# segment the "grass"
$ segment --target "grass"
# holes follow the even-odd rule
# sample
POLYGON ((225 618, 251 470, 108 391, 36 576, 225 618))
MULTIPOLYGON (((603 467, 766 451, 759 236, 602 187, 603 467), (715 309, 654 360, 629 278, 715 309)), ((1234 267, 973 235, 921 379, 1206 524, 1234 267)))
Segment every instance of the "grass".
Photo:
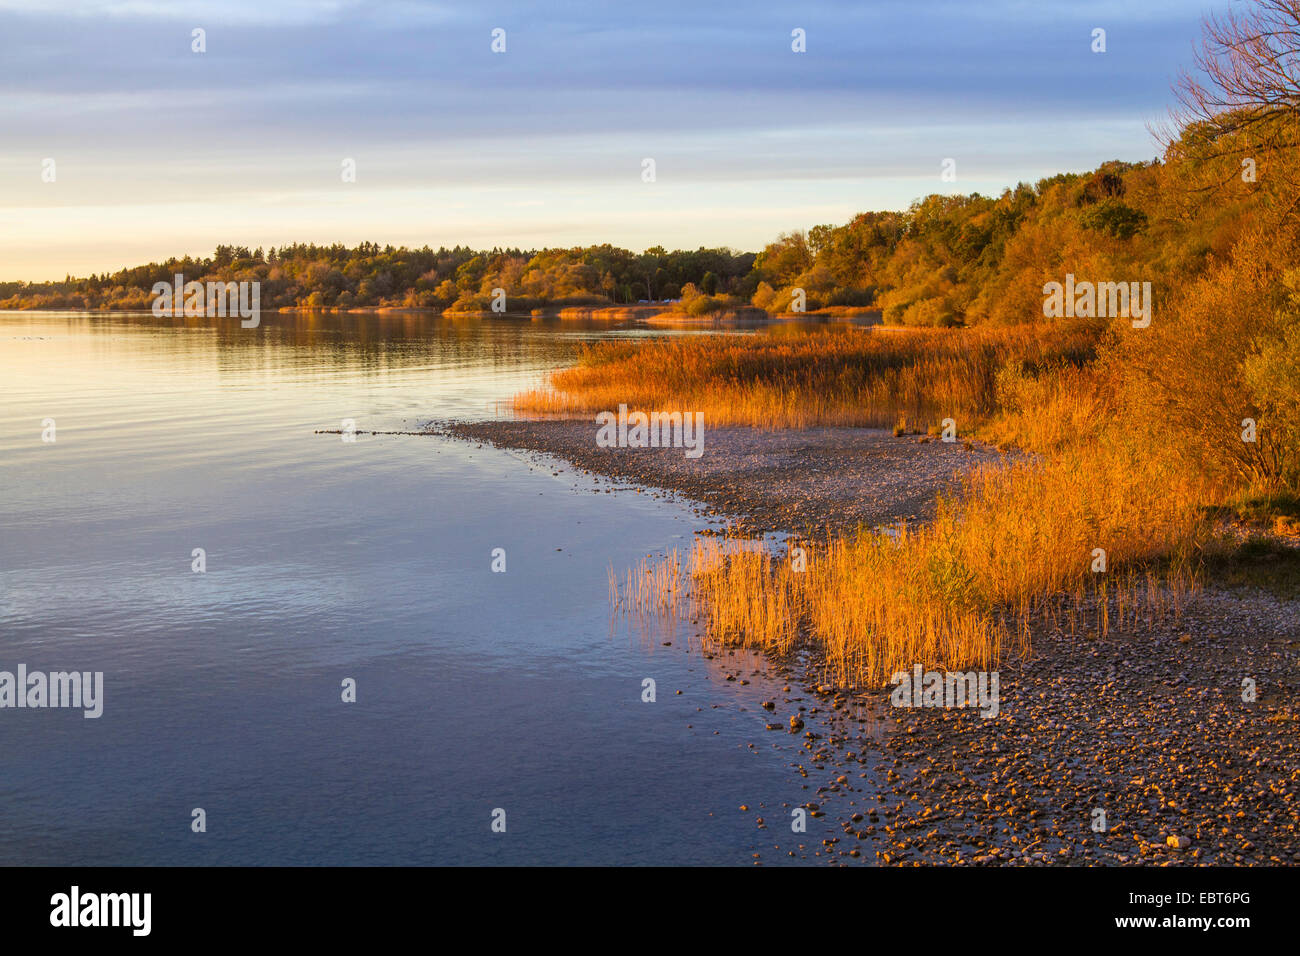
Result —
POLYGON ((1300 536, 1300 495, 1283 491, 1274 491, 1269 493, 1244 494, 1236 497, 1220 509, 1220 513, 1234 516, 1249 526, 1270 529, 1277 534, 1287 536, 1300 536))
POLYGON ((961 434, 971 434, 999 408, 1000 395, 1014 384, 1024 390, 1068 375, 1094 357, 1098 330, 1079 324, 1050 328, 1027 327, 962 330, 896 330, 885 333, 851 326, 775 327, 750 335, 665 338, 644 343, 599 343, 584 350, 576 366, 553 373, 546 388, 523 393, 513 400, 516 411, 552 415, 584 415, 617 408, 622 403, 642 411, 683 410, 703 412, 709 425, 746 425, 767 428, 837 425, 893 427, 901 417, 923 429, 953 417, 961 434), (1020 377, 1017 384, 1000 371, 1010 365, 1020 377))
MULTIPOLYGON (((1025 463, 979 471, 968 479, 962 493, 941 501, 937 517, 930 523, 835 537, 809 550, 805 571, 784 555, 744 539, 700 539, 684 565, 695 596, 707 606, 707 638, 719 643, 762 648, 782 655, 807 644, 816 648, 836 684, 878 686, 919 662, 929 669, 992 669, 1004 654, 1026 651, 1032 621, 1050 619, 1073 633, 1102 633, 1179 614, 1183 600, 1195 588, 1195 564, 1214 531, 1199 505, 1201 490, 1168 474, 1153 484, 1150 471, 1136 469, 1130 450, 1096 448, 1069 453, 1049 463, 1025 463), (1106 550, 1106 571, 1095 571, 1097 547, 1106 550)), ((618 598, 645 611, 663 607, 670 596, 656 587, 664 572, 636 569, 618 598)), ((674 602, 684 591, 681 556, 669 557, 674 602)))
MULTIPOLYGON (((971 473, 958 494, 940 500, 936 518, 927 524, 845 534, 809 546, 805 570, 786 555, 743 539, 702 539, 687 556, 673 555, 662 569, 639 567, 612 593, 628 609, 677 612, 686 591, 703 604, 708 639, 785 654, 800 646, 813 646, 838 684, 878 686, 920 662, 926 669, 991 669, 1004 655, 1024 653, 1034 623, 1046 621, 1084 636, 1177 616, 1206 569, 1294 594, 1300 579, 1299 552, 1244 551, 1230 558, 1217 529, 1224 493, 1172 455, 1167 442, 1140 439, 1114 413, 1111 386, 1091 362, 1101 338, 1095 328, 1073 326, 878 333, 858 329, 675 340, 594 347, 579 366, 554 375, 549 389, 519 397, 517 408, 553 412, 587 412, 617 407, 702 410, 710 422, 785 428, 829 424, 891 427, 896 435, 936 432, 943 418, 957 419, 960 432, 1035 453, 971 473)), ((1300 514, 1300 501, 1276 497, 1238 501, 1237 511, 1287 522, 1300 514)))
POLYGON ((1234 588, 1254 588, 1266 591, 1283 600, 1294 600, 1300 597, 1300 547, 1292 546, 1275 539, 1256 535, 1246 539, 1238 548, 1216 554, 1207 562, 1207 570, 1217 583, 1234 588))

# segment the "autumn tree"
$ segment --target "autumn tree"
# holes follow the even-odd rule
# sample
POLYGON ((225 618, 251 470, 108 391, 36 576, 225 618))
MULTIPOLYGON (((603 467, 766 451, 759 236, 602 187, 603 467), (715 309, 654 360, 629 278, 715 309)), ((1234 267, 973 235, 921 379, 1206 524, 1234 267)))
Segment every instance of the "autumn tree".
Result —
POLYGON ((1158 131, 1174 157, 1190 159, 1204 167, 1209 184, 1262 180, 1262 170, 1255 167, 1269 164, 1275 182, 1294 195, 1300 182, 1295 170, 1295 154, 1300 142, 1300 0, 1254 0, 1240 9, 1209 17, 1204 21, 1202 43, 1195 60, 1195 72, 1184 70, 1175 90, 1178 102, 1170 127, 1158 131))

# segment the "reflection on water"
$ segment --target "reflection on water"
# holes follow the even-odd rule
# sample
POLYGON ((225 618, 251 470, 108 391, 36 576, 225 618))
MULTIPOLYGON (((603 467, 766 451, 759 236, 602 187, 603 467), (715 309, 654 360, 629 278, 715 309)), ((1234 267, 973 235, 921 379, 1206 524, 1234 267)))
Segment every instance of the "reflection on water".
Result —
POLYGON ((493 416, 500 401, 571 359, 582 342, 647 332, 599 324, 436 318, 420 315, 269 315, 255 331, 231 321, 135 316, 0 312, 0 669, 104 671, 104 716, 91 721, 72 711, 0 708, 0 863, 738 863, 779 841, 733 808, 805 799, 788 767, 794 740, 763 738, 759 701, 774 690, 757 672, 749 685, 721 684, 717 666, 672 633, 647 641, 609 636, 608 571, 689 542, 698 519, 649 495, 592 495, 592 479, 531 467, 514 454, 428 437, 360 434, 352 444, 317 432, 353 418, 359 430, 401 430, 432 418, 493 416), (507 834, 490 832, 491 811, 507 810, 507 834), (190 832, 191 811, 206 810, 208 832, 190 832), (507 573, 491 572, 492 549, 506 549, 507 573), (663 688, 654 704, 641 701, 646 677, 663 688), (344 679, 356 680, 357 702, 341 701, 344 679), (206 572, 191 570, 196 548, 205 551, 206 572), (56 423, 55 442, 42 442, 45 419, 56 423))

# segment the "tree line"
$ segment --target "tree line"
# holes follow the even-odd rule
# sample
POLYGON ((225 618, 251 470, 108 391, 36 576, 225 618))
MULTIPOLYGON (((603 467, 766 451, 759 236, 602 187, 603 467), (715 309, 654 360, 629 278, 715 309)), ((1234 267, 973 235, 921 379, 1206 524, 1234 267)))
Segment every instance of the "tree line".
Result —
POLYGON ((610 245, 536 250, 449 248, 296 244, 266 250, 220 245, 210 258, 181 257, 107 273, 47 282, 0 282, 0 309, 149 309, 152 286, 182 273, 188 281, 260 281, 262 308, 406 307, 459 311, 489 311, 496 289, 504 289, 510 313, 543 307, 623 305, 675 299, 696 315, 749 304, 773 312, 842 306, 879 308, 888 324, 955 326, 1042 320, 1043 286, 1072 274, 1084 281, 1151 281, 1158 305, 1170 292, 1223 260, 1262 212, 1289 207, 1300 172, 1294 141, 1295 118, 1286 110, 1257 121, 1248 106, 1187 117, 1164 145, 1163 156, 1144 162, 1112 161, 1086 173, 1065 173, 1006 189, 1000 196, 932 193, 903 211, 863 212, 844 225, 821 225, 780 235, 756 254, 725 248, 669 251, 658 245, 639 253, 610 245))

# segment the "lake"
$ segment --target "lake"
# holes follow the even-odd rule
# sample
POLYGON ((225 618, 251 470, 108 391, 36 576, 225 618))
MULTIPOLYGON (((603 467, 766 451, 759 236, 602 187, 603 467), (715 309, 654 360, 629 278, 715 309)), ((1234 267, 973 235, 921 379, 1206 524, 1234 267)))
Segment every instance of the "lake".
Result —
POLYGON ((418 429, 432 419, 496 417, 509 397, 572 359, 582 342, 647 334, 629 327, 415 315, 264 315, 257 330, 222 319, 159 319, 149 315, 0 312, 0 670, 104 672, 103 716, 87 720, 79 709, 0 708, 0 864, 751 864, 754 852, 778 863, 799 843, 818 846, 825 820, 794 836, 783 804, 812 799, 792 764, 802 743, 796 735, 765 733, 761 701, 780 693, 779 678, 743 671, 750 685, 724 679, 741 667, 737 655, 707 661, 689 641, 695 629, 663 623, 646 631, 611 625, 608 574, 688 542, 707 523, 685 507, 609 483, 531 462, 522 455, 431 436, 365 434, 418 429), (505 549, 506 573, 491 570, 495 548, 505 549), (337 432, 349 418, 360 433, 349 443, 337 432), (656 681, 656 701, 642 702, 644 679, 656 681), (494 810, 505 810, 505 832, 492 831, 494 810), (355 703, 342 700, 347 680, 355 681, 355 703), (207 831, 190 826, 201 807, 207 831))

